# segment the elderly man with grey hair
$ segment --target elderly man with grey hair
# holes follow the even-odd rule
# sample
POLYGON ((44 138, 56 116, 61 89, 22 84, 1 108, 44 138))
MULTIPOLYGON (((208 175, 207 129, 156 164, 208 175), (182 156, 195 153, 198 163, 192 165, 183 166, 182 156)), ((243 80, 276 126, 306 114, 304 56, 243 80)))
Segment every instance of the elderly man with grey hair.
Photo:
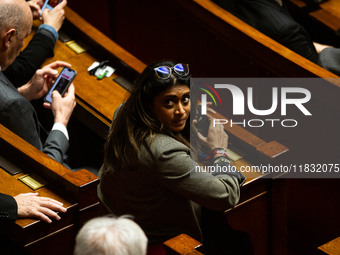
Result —
POLYGON ((95 218, 87 222, 80 230, 76 238, 76 243, 74 255, 94 255, 92 254, 101 255, 145 255, 147 248, 147 238, 142 229, 133 221, 124 216, 117 218, 112 215, 95 218))

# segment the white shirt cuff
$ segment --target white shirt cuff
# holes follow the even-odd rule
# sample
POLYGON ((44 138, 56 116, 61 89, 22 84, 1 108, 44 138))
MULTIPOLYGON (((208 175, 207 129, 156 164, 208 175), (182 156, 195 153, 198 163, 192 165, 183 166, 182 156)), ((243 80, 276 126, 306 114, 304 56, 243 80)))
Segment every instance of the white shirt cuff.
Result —
POLYGON ((61 123, 54 123, 53 128, 52 126, 52 130, 57 130, 61 131, 66 137, 68 141, 69 139, 69 137, 68 132, 65 126, 61 123))

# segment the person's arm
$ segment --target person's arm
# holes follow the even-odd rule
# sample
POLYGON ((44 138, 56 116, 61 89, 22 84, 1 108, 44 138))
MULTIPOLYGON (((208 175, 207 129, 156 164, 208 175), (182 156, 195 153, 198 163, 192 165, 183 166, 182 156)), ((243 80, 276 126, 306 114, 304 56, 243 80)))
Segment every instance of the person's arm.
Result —
POLYGON ((50 133, 43 147, 43 152, 53 158, 59 162, 63 162, 63 157, 67 150, 69 145, 68 138, 67 125, 76 104, 75 101, 74 85, 72 84, 69 88, 68 92, 62 98, 58 91, 54 91, 52 94, 52 105, 50 106, 54 115, 54 124, 50 133))
POLYGON ((334 48, 333 46, 322 44, 315 42, 313 42, 313 44, 318 54, 322 53, 320 52, 327 48, 334 48))
POLYGON ((0 220, 16 220, 17 218, 17 204, 14 198, 11 196, 4 194, 0 193, 0 220))
POLYGON ((32 13, 33 19, 33 20, 38 19, 42 18, 41 17, 41 9, 44 3, 44 1, 42 0, 26 0, 26 1, 30 7, 32 13))
MULTIPOLYGON (((191 158, 189 149, 185 146, 180 144, 176 141, 167 139, 160 144, 156 142, 154 151, 155 155, 155 163, 159 172, 159 180, 162 186, 200 205, 213 210, 222 211, 234 206, 238 203, 240 196, 240 186, 245 182, 245 177, 237 171, 233 174, 228 173, 228 170, 226 170, 215 175, 215 176, 208 172, 208 168, 202 168, 191 158)), ((211 166, 215 167, 217 166, 212 164, 211 166)))
MULTIPOLYGON (((72 84, 67 92, 62 99, 58 92, 54 91, 52 95, 53 100, 52 105, 44 102, 44 107, 52 109, 55 118, 53 123, 55 123, 42 149, 42 151, 57 161, 61 163, 63 162, 63 157, 68 148, 68 134, 66 128, 70 117, 76 104, 75 99, 74 87, 72 84)), ((35 75, 30 82, 18 88, 19 93, 24 96, 27 100, 38 99, 45 95, 53 83, 58 74, 58 73, 55 69, 66 66, 70 68, 70 64, 60 61, 56 61, 37 71, 35 75)))

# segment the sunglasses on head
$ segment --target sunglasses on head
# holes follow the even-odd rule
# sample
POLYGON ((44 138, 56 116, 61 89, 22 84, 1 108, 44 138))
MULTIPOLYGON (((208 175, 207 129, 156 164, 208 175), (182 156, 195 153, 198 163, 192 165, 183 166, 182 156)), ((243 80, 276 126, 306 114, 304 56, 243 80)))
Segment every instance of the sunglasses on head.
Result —
POLYGON ((163 80, 167 79, 171 76, 172 72, 172 70, 179 76, 184 77, 188 75, 189 73, 189 66, 188 64, 178 63, 172 67, 166 66, 162 66, 154 68, 156 74, 158 78, 163 80))

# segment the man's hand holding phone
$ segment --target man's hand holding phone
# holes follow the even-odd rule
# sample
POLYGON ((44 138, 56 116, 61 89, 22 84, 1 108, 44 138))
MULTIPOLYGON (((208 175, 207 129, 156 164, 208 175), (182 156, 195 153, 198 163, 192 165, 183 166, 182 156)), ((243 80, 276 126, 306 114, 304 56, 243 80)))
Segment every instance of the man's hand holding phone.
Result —
MULTIPOLYGON (((64 9, 67 4, 67 0, 62 0, 57 6, 50 10, 49 8, 44 8, 42 11, 42 16, 43 24, 46 24, 51 26, 57 31, 59 31, 62 25, 65 18, 65 13, 64 9)), ((49 0, 45 1, 48 2, 48 1, 49 0)), ((45 4, 44 7, 46 4, 45 2, 45 4)))
POLYGON ((52 104, 45 102, 44 105, 47 108, 51 108, 52 112, 54 116, 54 123, 61 123, 66 127, 76 104, 75 99, 75 89, 73 83, 69 86, 69 87, 67 92, 63 95, 65 96, 63 98, 58 91, 54 90, 52 94, 52 100, 53 98, 52 104))
POLYGON ((41 69, 38 69, 35 74, 30 81, 26 84, 18 88, 19 93, 23 95, 26 99, 30 101, 34 99, 39 99, 43 97, 52 86, 58 75, 58 71, 56 69, 60 68, 61 67, 68 67, 72 66, 68 63, 61 61, 57 61, 47 65, 41 69))
POLYGON ((30 0, 27 2, 31 9, 34 21, 36 19, 41 19, 41 8, 43 7, 44 1, 42 0, 30 0))

